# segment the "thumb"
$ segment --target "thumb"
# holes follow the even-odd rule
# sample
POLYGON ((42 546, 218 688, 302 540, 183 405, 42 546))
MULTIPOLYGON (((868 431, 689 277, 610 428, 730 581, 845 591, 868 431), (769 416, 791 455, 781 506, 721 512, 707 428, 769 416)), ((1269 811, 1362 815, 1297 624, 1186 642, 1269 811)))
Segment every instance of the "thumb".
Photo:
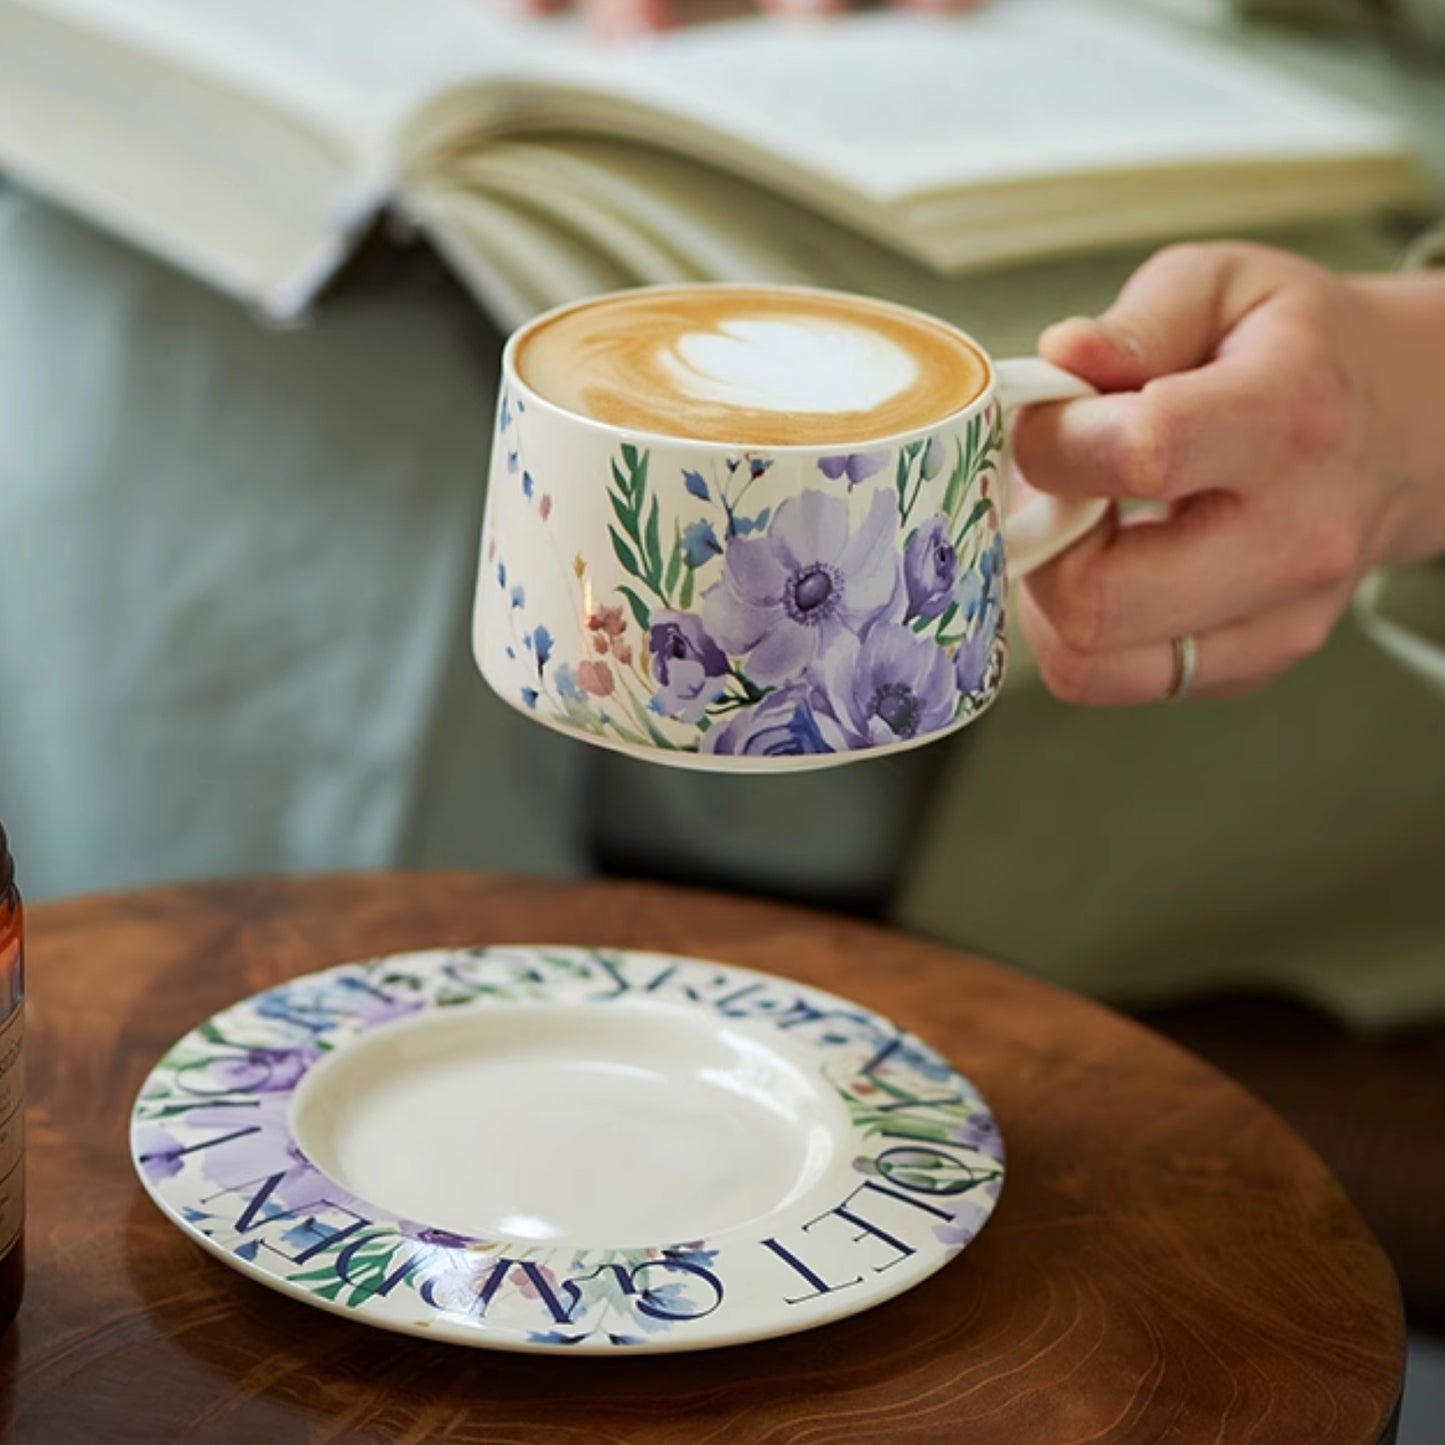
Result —
POLYGON ((1194 368, 1209 360, 1234 323, 1267 289, 1264 277, 1250 277, 1245 249, 1224 245, 1175 246, 1157 253, 1129 278, 1115 302, 1097 318, 1072 318, 1049 327, 1040 338, 1039 353, 1046 359, 1078 375, 1105 392, 1136 390, 1154 378, 1194 368))

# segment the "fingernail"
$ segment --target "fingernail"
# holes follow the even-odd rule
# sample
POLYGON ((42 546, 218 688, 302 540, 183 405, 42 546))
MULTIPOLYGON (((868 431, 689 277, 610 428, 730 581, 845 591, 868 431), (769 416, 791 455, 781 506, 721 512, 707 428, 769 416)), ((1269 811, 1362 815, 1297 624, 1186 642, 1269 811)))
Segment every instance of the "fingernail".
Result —
POLYGON ((1123 349, 1132 357, 1137 359, 1142 356, 1143 348, 1141 341, 1131 333, 1115 333, 1118 340, 1123 349))
POLYGON ((1099 317, 1092 324, 1102 331, 1116 348, 1136 359, 1142 354, 1142 346, 1138 338, 1131 331, 1106 317, 1099 317))
POLYGON ((1062 319, 1047 326, 1042 334, 1041 339, 1065 333, 1071 329, 1088 328, 1094 328, 1097 324, 1092 318, 1082 316, 1074 316, 1062 319))

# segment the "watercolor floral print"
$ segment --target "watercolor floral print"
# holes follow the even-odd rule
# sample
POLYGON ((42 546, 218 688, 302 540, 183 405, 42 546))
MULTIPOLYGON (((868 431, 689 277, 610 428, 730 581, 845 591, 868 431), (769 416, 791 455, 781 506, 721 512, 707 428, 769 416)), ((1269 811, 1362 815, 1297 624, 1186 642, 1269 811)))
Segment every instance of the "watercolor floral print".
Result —
MULTIPOLYGON (((432 951, 347 964, 275 986, 212 1017, 173 1046, 146 1080, 132 1114, 131 1155, 148 1189, 165 1210, 211 1250, 279 1289, 376 1323, 471 1343, 575 1351, 676 1347, 745 1336, 758 1323, 765 1334, 830 1317, 851 1286, 817 1290, 820 1279, 858 1282, 860 1260, 887 1297, 906 1273, 921 1279, 967 1245, 989 1216, 1003 1183, 1004 1149, 989 1106, 941 1055, 877 1014, 786 980, 700 960, 618 950, 513 946, 432 951), (313 1069, 371 1032, 435 1014, 539 1006, 658 1012, 788 1042, 838 1102, 838 1168, 815 1185, 818 1192, 706 1238, 610 1247, 459 1233, 367 1203, 309 1158, 293 1132, 292 1099, 313 1069), (839 1212, 836 1229, 814 1227, 830 1207, 839 1212), (875 1234, 859 1229, 879 1209, 875 1234)), ((578 1188, 590 1187, 579 1163, 578 1188)))
MULTIPOLYGON (((709 473, 687 467, 658 487, 652 451, 623 443, 609 463, 606 569, 579 553, 568 560, 585 645, 578 656, 559 655, 559 619, 529 626, 525 584, 493 550, 486 558, 515 632, 506 656, 521 667, 520 702, 576 728, 623 743, 730 756, 783 757, 895 746, 947 729, 988 705, 1004 667, 1004 551, 997 494, 1002 450, 1001 413, 992 406, 952 432, 887 450, 785 460, 811 474, 773 487, 781 458, 755 453, 716 458, 709 473), (613 562, 624 580, 598 584, 613 562)), ((527 468, 516 417, 525 403, 503 399, 498 432, 507 470, 492 485, 515 486, 542 524, 568 501, 560 482, 544 493, 527 468)))

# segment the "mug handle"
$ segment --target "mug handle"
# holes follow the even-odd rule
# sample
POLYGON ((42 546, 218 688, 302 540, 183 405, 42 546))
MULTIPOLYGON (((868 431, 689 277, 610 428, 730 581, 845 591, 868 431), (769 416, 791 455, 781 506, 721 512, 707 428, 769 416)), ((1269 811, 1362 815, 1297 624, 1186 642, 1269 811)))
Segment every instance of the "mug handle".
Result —
MULTIPOLYGON (((1039 493, 1005 519, 1004 528, 1010 574, 1021 578, 1074 545, 1102 519, 1110 507, 1107 499, 1063 499, 1039 493)), ((1097 389, 1075 375, 1036 356, 998 360, 994 366, 999 399, 1006 420, 1017 407, 1043 402, 1069 400, 1098 395, 1097 389)))

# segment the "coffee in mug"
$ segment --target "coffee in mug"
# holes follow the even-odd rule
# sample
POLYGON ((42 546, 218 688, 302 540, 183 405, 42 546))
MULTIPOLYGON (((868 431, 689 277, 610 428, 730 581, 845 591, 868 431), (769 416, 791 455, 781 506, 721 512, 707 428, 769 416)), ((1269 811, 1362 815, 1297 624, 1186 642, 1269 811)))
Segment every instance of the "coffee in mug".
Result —
POLYGON ((759 447, 840 444, 914 431, 964 410, 989 384, 988 362, 964 335, 922 314, 853 296, 758 287, 698 288, 627 292, 570 308, 530 329, 516 351, 518 376, 541 396, 568 411, 634 432, 759 447))

